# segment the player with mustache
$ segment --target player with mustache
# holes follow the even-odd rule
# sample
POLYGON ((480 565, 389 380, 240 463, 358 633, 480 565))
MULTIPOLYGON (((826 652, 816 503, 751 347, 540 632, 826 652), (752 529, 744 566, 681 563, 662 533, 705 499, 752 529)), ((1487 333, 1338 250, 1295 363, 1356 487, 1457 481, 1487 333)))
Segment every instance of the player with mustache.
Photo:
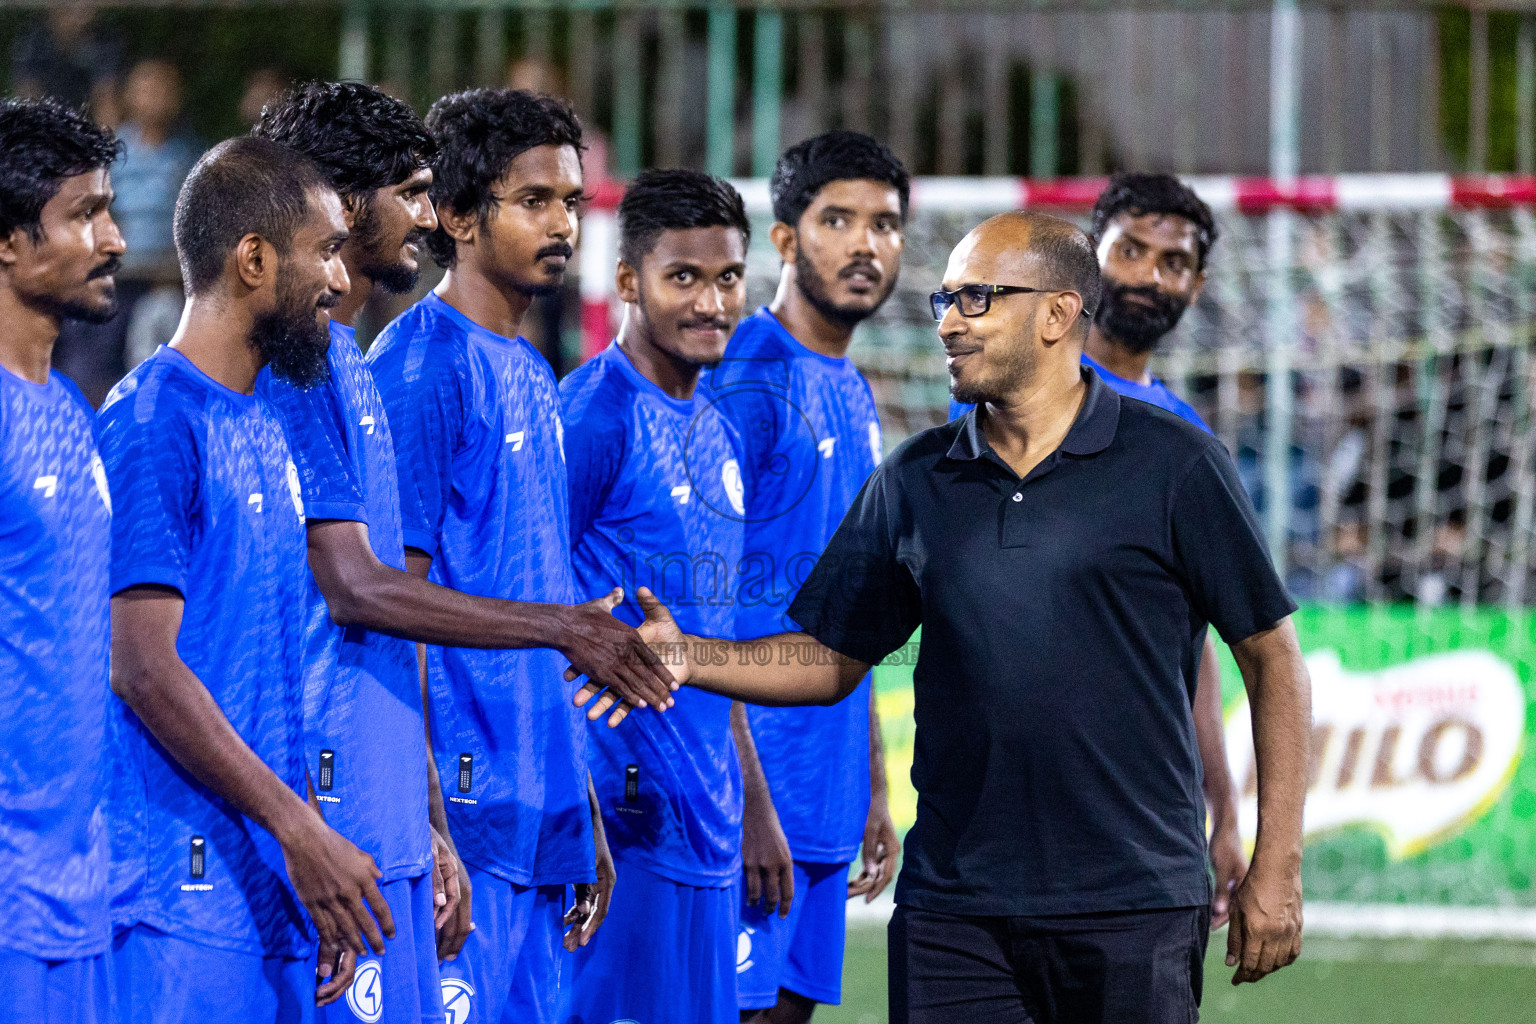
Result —
MULTIPOLYGON (((910 180, 904 167, 884 145, 857 132, 835 131, 804 141, 782 154, 770 183, 776 222, 769 233, 782 263, 778 290, 771 303, 743 321, 709 382, 744 442, 749 488, 756 498, 748 522, 738 625, 746 639, 797 628, 785 617, 788 604, 882 455, 880 426, 871 388, 846 354, 856 326, 876 312, 893 291, 900 267, 910 180)), ((774 1024, 804 1024, 818 1003, 840 1002, 847 898, 874 899, 893 879, 900 846, 888 807, 882 740, 868 678, 852 696, 831 708, 747 708, 753 744, 738 734, 746 785, 743 844, 745 889, 738 943, 745 966, 738 977, 741 1015, 774 1024), (863 844, 862 874, 850 882, 848 867, 863 844)))
MULTIPOLYGON (((1159 342, 1175 328, 1185 310, 1197 300, 1206 280, 1206 260, 1218 234, 1210 209, 1188 186, 1169 174, 1122 173, 1114 175, 1097 200, 1092 215, 1092 232, 1101 268, 1104 292, 1085 343, 1082 361, 1118 393, 1161 407, 1209 432, 1210 428, 1190 405, 1149 372, 1149 361, 1159 342)), ((1225 752, 1219 666, 1213 638, 1207 637, 1201 658, 1195 705, 1196 732, 1201 756, 1205 795, 1212 819, 1209 854, 1216 880, 1212 908, 1212 929, 1227 923, 1231 896, 1246 875, 1248 863, 1238 828, 1236 796, 1225 752)), ((957 401, 951 404, 952 420, 972 407, 957 401)))

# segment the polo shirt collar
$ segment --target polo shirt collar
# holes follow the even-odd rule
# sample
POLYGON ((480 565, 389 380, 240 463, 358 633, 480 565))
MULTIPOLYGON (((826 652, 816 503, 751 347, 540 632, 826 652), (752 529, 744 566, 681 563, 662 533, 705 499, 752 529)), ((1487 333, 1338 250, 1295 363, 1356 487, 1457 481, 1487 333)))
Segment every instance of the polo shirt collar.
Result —
MULTIPOLYGON (((1106 385, 1092 369, 1084 366, 1081 370, 1087 391, 1083 404, 1071 428, 1059 447, 1060 451, 1079 456, 1093 455, 1108 447, 1115 435, 1120 407, 1120 395, 1106 385)), ((977 406, 962 418, 959 431, 947 454, 951 460, 972 461, 981 457, 989 448, 979 424, 977 406)))

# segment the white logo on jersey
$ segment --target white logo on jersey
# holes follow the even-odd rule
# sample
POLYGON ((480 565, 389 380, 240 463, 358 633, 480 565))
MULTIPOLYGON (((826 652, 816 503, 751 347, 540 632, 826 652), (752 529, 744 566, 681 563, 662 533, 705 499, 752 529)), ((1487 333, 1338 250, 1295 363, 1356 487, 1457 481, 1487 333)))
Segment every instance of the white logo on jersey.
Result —
POLYGON ((57 476, 52 474, 39 476, 34 483, 33 490, 42 490, 44 498, 51 498, 55 496, 57 488, 57 476))
POLYGON ((679 504, 685 505, 689 503, 692 490, 690 484, 684 484, 673 487, 670 492, 671 496, 678 499, 679 504))
POLYGON ((837 439, 834 437, 829 437, 818 442, 817 447, 824 459, 832 459, 835 445, 837 439))
POLYGON ((99 455, 93 453, 90 463, 90 471, 98 494, 110 515, 112 509, 109 487, 103 463, 99 455))
POLYGON ((736 946, 736 970, 738 974, 745 973, 755 964, 751 958, 752 950, 751 936, 755 933, 753 928, 744 925, 738 935, 736 946))
POLYGON ((263 495, 259 492, 252 492, 248 498, 248 506, 255 506, 256 513, 261 513, 263 509, 263 495))
POLYGON ((559 451, 562 462, 566 459, 563 446, 563 423, 558 413, 551 415, 554 423, 559 451))
POLYGON ((375 431, 375 419, 370 415, 365 415, 359 420, 359 425, 367 428, 367 433, 370 437, 375 431))
POLYGON ((516 431, 505 434, 505 443, 510 444, 513 452, 519 451, 523 446, 525 438, 525 431, 516 431))
POLYGON ((877 421, 871 421, 867 426, 869 444, 874 464, 878 465, 883 458, 880 427, 877 421))
POLYGON ((376 1024, 383 1016, 383 1000, 381 966, 379 960, 369 959, 357 963, 353 982, 346 992, 346 1002, 356 1017, 368 1024, 376 1024))
POLYGON ((470 1018, 472 997, 475 993, 471 984, 466 980, 455 978, 442 978, 441 987, 446 1024, 465 1024, 470 1018))
POLYGON ((727 497, 733 509, 738 516, 745 516, 744 501, 744 486, 741 472, 737 461, 729 458, 722 466, 721 474, 727 497))
POLYGON ((287 481, 290 494, 295 511, 300 521, 304 521, 305 517, 300 479, 296 466, 291 459, 286 464, 287 481))

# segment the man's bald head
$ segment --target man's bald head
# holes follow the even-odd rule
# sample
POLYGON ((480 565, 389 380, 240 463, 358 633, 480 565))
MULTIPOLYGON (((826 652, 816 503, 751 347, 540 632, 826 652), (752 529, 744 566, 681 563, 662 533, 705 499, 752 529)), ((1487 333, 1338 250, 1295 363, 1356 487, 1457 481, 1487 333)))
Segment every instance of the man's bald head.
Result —
POLYGON ((972 273, 986 273, 992 283, 1030 282, 1033 287, 1056 291, 1074 291, 1082 298, 1083 314, 1073 333, 1085 336, 1101 297, 1100 266, 1091 240, 1080 228, 1062 218, 1031 211, 1011 211, 988 218, 968 233, 951 255, 951 267, 959 260, 967 262, 972 273))

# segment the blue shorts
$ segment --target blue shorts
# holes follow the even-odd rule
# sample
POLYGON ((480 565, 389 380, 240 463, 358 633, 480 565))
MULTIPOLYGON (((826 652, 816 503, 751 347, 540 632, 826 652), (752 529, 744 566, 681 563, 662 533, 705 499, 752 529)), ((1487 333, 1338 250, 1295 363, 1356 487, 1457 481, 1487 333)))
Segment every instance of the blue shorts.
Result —
POLYGON ((472 887, 472 920, 475 926, 457 959, 440 964, 442 1002, 446 1024, 557 1024, 568 1002, 569 970, 563 944, 563 917, 568 907, 569 886, 522 887, 471 866, 467 869, 472 887))
POLYGON ((45 960, 17 951, 0 948, 0 1021, 42 1024, 110 1024, 112 1017, 111 961, 108 955, 62 960, 45 960))
POLYGON ((395 939, 386 939, 386 953, 382 956, 369 955, 359 959, 353 982, 343 998, 316 1010, 316 1024, 433 1024, 442 1024, 444 1019, 436 951, 433 876, 428 874, 381 884, 379 888, 389 905, 395 928, 395 939))
POLYGON ((617 885, 608 915, 589 944, 576 952, 572 1024, 606 1024, 619 1020, 645 1024, 735 1024, 738 1020, 734 949, 739 896, 737 887, 704 888, 678 883, 616 857, 617 885))
POLYGON ((736 947, 736 965, 740 1009, 764 1009, 776 1005, 781 987, 818 1003, 840 1004, 846 921, 848 864, 822 864, 794 861, 794 897, 789 916, 764 915, 761 905, 746 906, 744 898, 736 947))
POLYGON ((294 960, 219 949, 171 936, 148 925, 139 924, 116 933, 112 944, 116 987, 116 1019, 123 1024, 312 1024, 316 985, 314 956, 294 960))

